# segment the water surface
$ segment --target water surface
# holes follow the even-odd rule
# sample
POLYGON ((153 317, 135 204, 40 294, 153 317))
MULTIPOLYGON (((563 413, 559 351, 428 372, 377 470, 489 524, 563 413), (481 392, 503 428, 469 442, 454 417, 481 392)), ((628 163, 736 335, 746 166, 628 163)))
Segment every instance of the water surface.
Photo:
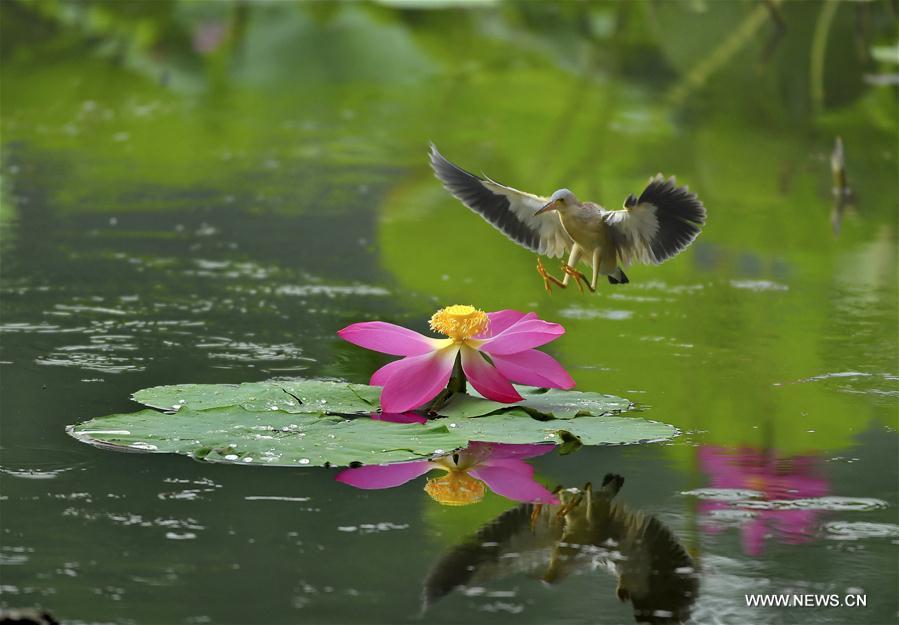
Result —
MULTIPOLYGON (((788 26, 782 35, 762 4, 508 4, 445 10, 354 4, 91 3, 91 10, 54 10, 51 3, 5 2, 3 12, 0 374, 2 378, 0 606, 42 606, 71 623, 399 623, 419 620, 424 578, 449 549, 515 504, 496 495, 468 507, 442 507, 423 493, 423 479, 385 491, 360 491, 334 482, 335 470, 206 465, 180 457, 114 453, 84 446, 64 434, 67 423, 136 408, 128 394, 159 384, 242 382, 281 376, 332 376, 362 383, 384 359, 339 341, 334 332, 355 320, 384 319, 423 331, 433 310, 452 303, 533 311, 565 325, 568 333, 549 348, 582 387, 631 398, 644 416, 676 425, 684 434, 667 444, 591 448, 534 458, 537 477, 546 485, 579 486, 615 472, 626 479, 617 499, 662 521, 693 558, 700 584, 692 615, 696 623, 894 623, 897 613, 897 476, 896 90, 865 77, 896 71, 896 65, 874 61, 869 49, 888 43, 888 4, 788 3, 778 13, 788 26), (675 175, 699 194, 710 211, 706 230, 688 251, 660 267, 631 267, 627 286, 602 285, 597 296, 543 291, 532 254, 514 246, 445 193, 427 168, 426 149, 432 139, 450 159, 514 186, 546 195, 562 185, 613 208, 657 171, 675 175), (743 594, 748 593, 865 593, 866 608, 747 609, 743 594), (830 156, 837 134, 843 138, 854 201, 833 233, 830 156)), ((631 605, 617 600, 615 576, 596 565, 551 586, 520 572, 454 592, 428 608, 430 622, 632 623, 631 605)))

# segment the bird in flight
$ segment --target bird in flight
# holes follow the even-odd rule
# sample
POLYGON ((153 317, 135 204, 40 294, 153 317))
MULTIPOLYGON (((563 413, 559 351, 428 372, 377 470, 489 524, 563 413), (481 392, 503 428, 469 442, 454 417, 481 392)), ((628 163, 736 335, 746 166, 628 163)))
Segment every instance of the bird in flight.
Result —
POLYGON ((689 246, 698 235, 706 219, 706 209, 696 195, 685 186, 678 187, 673 177, 666 180, 659 174, 652 178, 639 197, 629 194, 621 210, 608 210, 593 202, 581 202, 569 189, 559 189, 547 198, 516 190, 486 177, 481 178, 448 161, 432 143, 430 150, 430 162, 436 176, 450 193, 513 241, 538 254, 537 270, 543 279, 546 290, 551 293, 553 284, 566 288, 572 276, 579 289, 595 292, 599 276, 606 276, 611 284, 622 284, 630 282, 622 269, 634 262, 658 264, 674 256, 689 246), (538 255, 563 259, 566 253, 569 259, 562 263, 563 279, 548 274, 538 255), (576 268, 580 260, 592 269, 591 279, 576 268))

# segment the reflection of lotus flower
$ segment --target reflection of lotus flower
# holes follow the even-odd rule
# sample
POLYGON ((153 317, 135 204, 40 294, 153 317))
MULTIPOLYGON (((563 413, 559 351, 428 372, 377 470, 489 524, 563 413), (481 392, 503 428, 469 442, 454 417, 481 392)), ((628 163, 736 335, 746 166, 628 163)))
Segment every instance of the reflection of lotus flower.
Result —
POLYGON ((564 333, 562 326, 537 319, 536 314, 507 310, 485 313, 470 306, 457 306, 440 309, 430 320, 431 329, 446 335, 446 339, 430 338, 400 326, 383 322, 365 322, 353 324, 337 332, 343 339, 362 347, 405 358, 390 363, 375 372, 369 384, 382 387, 381 404, 385 412, 404 412, 420 406, 437 395, 449 382, 457 356, 461 356, 461 365, 467 379, 478 392, 492 400, 508 403, 522 400, 510 381, 533 386, 568 389, 575 383, 558 362, 548 355, 533 348, 546 344, 564 333))
MULTIPOLYGON (((785 500, 825 496, 829 490, 828 483, 819 473, 816 456, 797 456, 779 459, 767 452, 744 448, 734 451, 719 447, 705 446, 698 451, 702 470, 711 477, 711 486, 715 488, 756 491, 764 501, 785 500)), ((772 528, 786 543, 800 543, 808 540, 815 525, 816 511, 799 509, 760 509, 754 505, 751 509, 754 516, 742 526, 743 546, 746 553, 753 556, 762 555, 765 534, 772 528)), ((713 501, 701 501, 699 510, 705 513, 739 504, 713 501)), ((709 526, 705 531, 714 532, 717 528, 709 526)))
POLYGON ((382 465, 375 465, 346 469, 337 475, 337 481, 364 489, 383 489, 401 485, 434 469, 448 471, 447 475, 429 480, 425 489, 435 500, 447 505, 464 505, 479 501, 484 497, 485 485, 498 494, 517 501, 545 503, 558 503, 557 497, 533 479, 534 468, 522 460, 548 453, 555 446, 544 444, 512 444, 473 442, 464 451, 434 459, 382 465))
POLYGON ((473 477, 463 470, 449 470, 447 474, 440 477, 430 478, 425 487, 425 491, 436 501, 444 505, 455 506, 461 506, 479 502, 483 499, 486 491, 485 483, 473 477))
POLYGON ((195 27, 193 35, 193 46, 194 50, 202 54, 210 54, 216 51, 226 40, 229 34, 227 25, 223 22, 218 21, 202 23, 195 27))

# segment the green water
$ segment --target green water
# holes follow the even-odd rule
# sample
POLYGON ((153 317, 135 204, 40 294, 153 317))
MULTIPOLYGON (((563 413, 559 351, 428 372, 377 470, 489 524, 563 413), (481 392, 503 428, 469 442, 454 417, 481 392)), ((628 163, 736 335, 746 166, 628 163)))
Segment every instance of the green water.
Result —
MULTIPOLYGON (((490 493, 480 505, 444 508, 423 493, 424 478, 392 490, 361 491, 333 482, 335 470, 207 465, 173 456, 117 453, 87 447, 64 434, 67 423, 137 408, 127 397, 138 388, 183 382, 241 382, 280 376, 332 376, 362 383, 386 359, 339 341, 334 332, 355 320, 384 319, 423 331, 434 309, 454 303, 532 311, 568 329, 550 348, 583 388, 629 397, 645 417, 676 425, 684 434, 666 444, 592 448, 535 458, 536 475, 547 485, 579 486, 617 472, 626 482, 617 499, 660 520, 694 558, 700 589, 690 608, 695 623, 887 623, 896 621, 899 366, 897 362, 897 91, 876 78, 897 71, 891 3, 774 2, 783 32, 764 3, 488 3, 424 11, 409 4, 8 2, 0 3, 2 132, 0 402, 0 607, 43 607, 69 623, 417 623, 424 579, 444 553, 515 503, 490 493), (430 174, 425 150, 432 139, 450 159, 513 186, 545 195, 562 186, 614 208, 659 170, 691 186, 708 206, 709 223, 692 248, 661 267, 631 267, 628 286, 601 285, 599 295, 543 291, 532 254, 513 245, 450 197, 430 174), (867 608, 747 608, 744 593, 864 593, 867 608), (847 177, 856 197, 833 233, 830 155, 838 134, 845 143, 847 177), (716 502, 740 489, 758 492, 756 507, 716 502)), ((616 579, 599 565, 551 586, 519 572, 455 591, 430 607, 424 618, 437 623, 628 623, 633 609, 616 598, 616 579)))

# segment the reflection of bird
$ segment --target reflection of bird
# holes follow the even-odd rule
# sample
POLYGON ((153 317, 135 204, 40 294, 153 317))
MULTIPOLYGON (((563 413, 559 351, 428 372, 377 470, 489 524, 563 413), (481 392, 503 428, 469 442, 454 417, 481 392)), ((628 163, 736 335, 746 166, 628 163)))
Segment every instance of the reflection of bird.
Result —
POLYGON ((698 235, 706 218, 706 210, 695 194, 676 184, 673 177, 665 181, 660 174, 651 179, 639 198, 629 194, 622 210, 609 211, 594 203, 581 201, 569 190, 561 189, 546 198, 519 191, 486 178, 480 178, 449 162, 431 145, 430 160, 436 175, 453 195, 518 244, 541 255, 561 258, 568 252, 568 261, 562 265, 564 275, 562 280, 548 274, 538 257, 538 270, 549 293, 553 284, 566 288, 570 277, 574 277, 579 288, 583 291, 583 285, 595 292, 599 274, 606 276, 611 284, 629 282, 621 267, 633 262, 659 264, 686 248, 698 235), (580 259, 592 267, 592 279, 588 281, 585 275, 575 268, 580 259))
POLYGON ((698 590, 698 582, 693 570, 692 560, 669 529, 655 518, 612 501, 624 482, 621 476, 608 474, 601 489, 595 493, 589 484, 582 489, 559 490, 560 505, 525 504, 504 513, 480 529, 477 534, 448 552, 427 576, 423 596, 425 609, 457 587, 477 585, 518 573, 534 574, 547 583, 558 583, 575 571, 601 565, 615 573, 618 578, 616 593, 621 601, 631 601, 637 623, 679 623, 687 619, 698 590))

